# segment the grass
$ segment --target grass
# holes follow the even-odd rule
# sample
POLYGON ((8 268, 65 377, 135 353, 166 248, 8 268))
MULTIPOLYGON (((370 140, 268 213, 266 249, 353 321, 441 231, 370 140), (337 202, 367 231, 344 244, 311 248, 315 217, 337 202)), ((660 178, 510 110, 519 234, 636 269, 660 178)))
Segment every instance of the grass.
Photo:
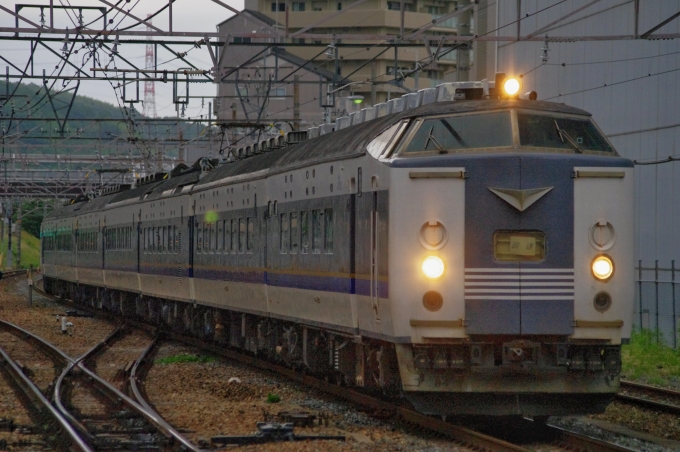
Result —
POLYGON ((154 363, 161 364, 190 363, 205 363, 212 362, 216 361, 216 358, 211 356, 199 355, 181 354, 158 359, 154 363))
MULTIPOLYGON (((13 268, 28 268, 31 263, 35 269, 40 266, 40 240, 27 232, 22 230, 21 241, 21 261, 19 266, 17 266, 17 258, 18 256, 16 246, 16 235, 13 235, 12 240, 12 260, 13 268)), ((6 268, 7 260, 7 249, 8 243, 6 233, 0 242, 0 253, 2 253, 2 260, 0 263, 0 268, 6 268)))
POLYGON ((278 395, 274 393, 269 393, 267 396, 266 402, 269 403, 278 403, 281 401, 281 397, 278 395))
POLYGON ((659 340, 657 344, 657 333, 652 330, 633 330, 630 344, 622 346, 622 375, 631 380, 641 380, 648 383, 667 386, 677 386, 680 382, 680 351, 666 345, 661 334, 659 334, 659 340))

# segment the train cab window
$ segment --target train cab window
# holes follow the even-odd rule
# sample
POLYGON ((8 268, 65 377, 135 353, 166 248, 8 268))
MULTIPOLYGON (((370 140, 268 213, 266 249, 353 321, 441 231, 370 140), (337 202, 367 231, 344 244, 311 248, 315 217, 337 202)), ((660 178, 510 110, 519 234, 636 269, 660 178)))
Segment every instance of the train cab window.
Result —
POLYGON ((587 118, 582 119, 533 114, 518 112, 517 118, 520 142, 522 146, 570 149, 579 152, 584 150, 614 153, 613 149, 592 122, 587 118))
POLYGON ((408 134, 412 136, 409 142, 403 146, 402 153, 439 153, 458 152, 462 150, 507 147, 513 146, 511 114, 510 110, 483 114, 432 118, 418 121, 412 126, 414 131, 408 134))
POLYGON ((309 251, 309 233, 308 214, 307 210, 300 212, 300 225, 301 247, 301 253, 306 255, 309 251))
POLYGON ((392 126, 380 134, 367 145, 367 152, 375 158, 388 157, 394 147, 401 137, 409 121, 404 120, 392 126))
POLYGON ((287 253, 289 248, 289 238, 290 240, 289 231, 288 213, 280 213, 280 253, 287 253))
POLYGON ((325 253, 329 254, 333 254, 333 208, 329 209, 325 209, 324 216, 324 249, 325 253))
POLYGON ((299 238, 298 233, 299 229, 298 220, 298 212, 290 212, 290 253, 295 255, 298 251, 299 243, 299 238))

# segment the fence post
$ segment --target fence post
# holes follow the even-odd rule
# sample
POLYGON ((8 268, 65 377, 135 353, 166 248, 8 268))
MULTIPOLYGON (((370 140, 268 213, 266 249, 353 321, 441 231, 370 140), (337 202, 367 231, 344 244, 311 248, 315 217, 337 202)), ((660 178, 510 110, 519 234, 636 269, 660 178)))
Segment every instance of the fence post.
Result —
POLYGON ((655 313, 656 343, 659 344, 659 273, 658 260, 655 260, 655 313))
POLYGON ((642 261, 640 258, 639 263, 638 271, 639 275, 638 277, 639 295, 639 323, 640 331, 642 331, 643 327, 643 308, 642 303, 643 299, 642 294, 642 261))
POLYGON ((671 275, 672 301, 673 323, 673 344, 674 348, 677 348, 677 318, 676 313, 675 290, 675 260, 671 260, 671 275))

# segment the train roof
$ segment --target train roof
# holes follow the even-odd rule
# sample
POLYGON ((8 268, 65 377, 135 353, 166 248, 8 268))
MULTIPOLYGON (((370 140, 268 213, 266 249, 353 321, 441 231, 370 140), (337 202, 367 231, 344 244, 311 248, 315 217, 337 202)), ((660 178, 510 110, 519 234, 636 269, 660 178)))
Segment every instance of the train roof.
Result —
POLYGON ((249 175, 255 173, 259 176, 287 171, 304 166, 355 157, 363 155, 369 142, 376 136, 392 124, 404 118, 445 114, 474 113, 493 110, 519 108, 552 112, 559 114, 591 115, 586 111, 562 104, 542 101, 518 100, 473 100, 468 101, 438 102, 388 115, 275 150, 256 154, 230 163, 220 165, 202 177, 199 169, 190 169, 185 173, 176 176, 84 202, 67 205, 50 213, 46 219, 62 218, 102 210, 109 206, 133 199, 142 200, 152 200, 171 190, 175 192, 183 186, 194 185, 194 191, 221 184, 234 177, 249 175))

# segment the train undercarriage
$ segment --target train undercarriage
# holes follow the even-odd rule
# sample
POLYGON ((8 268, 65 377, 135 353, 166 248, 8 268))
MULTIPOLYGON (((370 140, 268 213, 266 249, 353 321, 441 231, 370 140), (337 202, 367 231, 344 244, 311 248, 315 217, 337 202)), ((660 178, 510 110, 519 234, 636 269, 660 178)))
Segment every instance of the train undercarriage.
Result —
POLYGON ((158 326, 169 331, 191 335, 209 343, 240 349, 301 371, 325 377, 338 384, 359 387, 396 396, 401 394, 423 413, 442 415, 522 415, 539 416, 602 413, 618 391, 618 376, 621 370, 620 347, 595 341, 568 342, 563 338, 475 337, 468 341, 431 344, 398 344, 316 328, 285 320, 153 297, 44 277, 45 292, 91 307, 158 326))

